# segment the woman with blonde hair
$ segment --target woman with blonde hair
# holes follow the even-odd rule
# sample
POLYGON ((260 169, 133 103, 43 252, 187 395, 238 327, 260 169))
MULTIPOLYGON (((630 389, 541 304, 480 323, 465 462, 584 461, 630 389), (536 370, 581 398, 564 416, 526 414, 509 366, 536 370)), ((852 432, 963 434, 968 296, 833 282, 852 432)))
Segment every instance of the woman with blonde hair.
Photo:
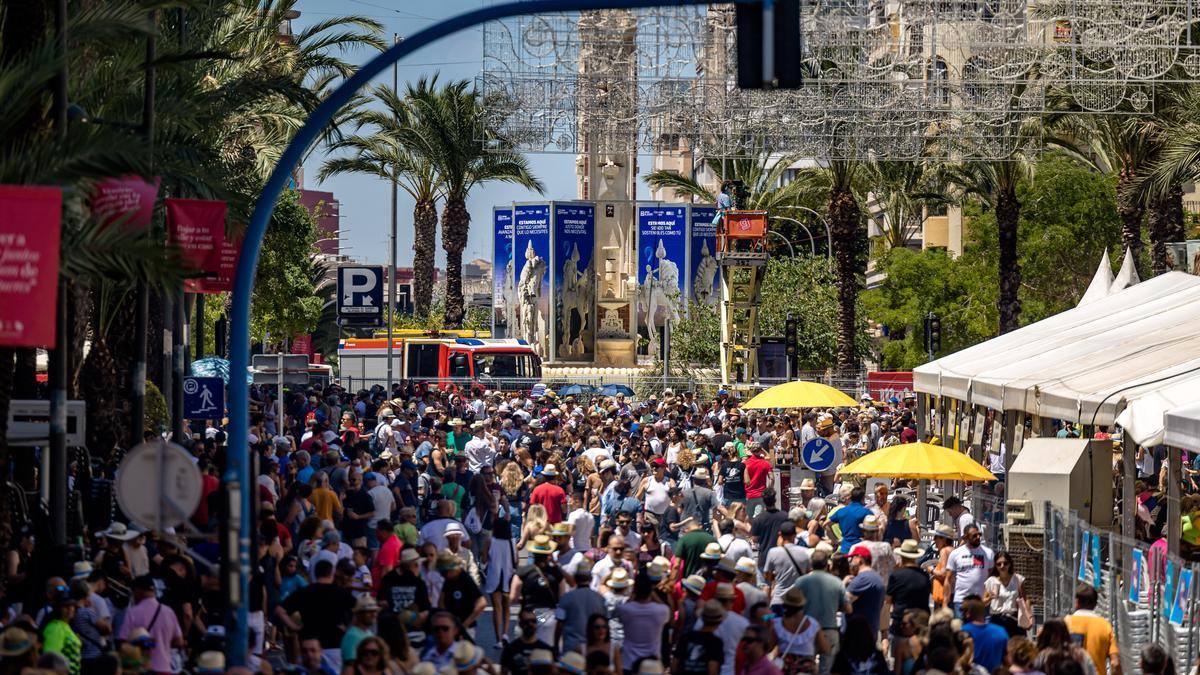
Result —
POLYGON ((358 645, 353 662, 345 666, 342 671, 342 675, 391 675, 399 671, 392 665, 390 650, 384 640, 377 636, 371 635, 361 640, 358 645))
POLYGON ((692 486, 692 476, 697 466, 695 452, 690 448, 685 446, 678 451, 675 458, 675 463, 678 470, 678 475, 674 476, 677 486, 681 489, 690 489, 692 486))
POLYGON ((516 547, 517 550, 523 550, 528 542, 538 535, 546 534, 548 529, 548 515, 545 507, 540 504, 531 504, 525 516, 525 521, 522 527, 519 541, 516 547))
POLYGON ((742 502, 738 501, 733 501, 725 510, 726 514, 734 521, 734 536, 744 539, 749 540, 751 529, 751 523, 746 505, 742 502))

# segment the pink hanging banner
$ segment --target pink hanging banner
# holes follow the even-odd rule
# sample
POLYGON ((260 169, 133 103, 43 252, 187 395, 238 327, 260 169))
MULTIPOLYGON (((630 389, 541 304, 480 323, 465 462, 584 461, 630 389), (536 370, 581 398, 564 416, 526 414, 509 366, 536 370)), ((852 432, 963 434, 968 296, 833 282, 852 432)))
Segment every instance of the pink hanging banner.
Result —
POLYGON ((206 266, 217 270, 214 276, 190 280, 193 286, 193 292, 213 294, 232 291, 243 237, 239 234, 231 241, 223 233, 218 247, 212 252, 206 266))
POLYGON ((185 292, 205 292, 201 282, 216 279, 220 273, 221 255, 225 242, 225 223, 226 203, 221 201, 186 199, 166 199, 167 215, 168 243, 179 248, 186 263, 201 275, 184 281, 185 292))
POLYGON ((148 182, 138 176, 125 176, 117 178, 106 178, 95 183, 91 199, 91 209, 93 214, 101 223, 103 228, 119 222, 123 228, 134 231, 148 231, 152 223, 154 206, 160 182, 160 177, 155 177, 153 182, 148 182))
POLYGON ((56 187, 0 186, 0 346, 54 348, 56 343, 56 308, 60 254, 62 191, 56 187))

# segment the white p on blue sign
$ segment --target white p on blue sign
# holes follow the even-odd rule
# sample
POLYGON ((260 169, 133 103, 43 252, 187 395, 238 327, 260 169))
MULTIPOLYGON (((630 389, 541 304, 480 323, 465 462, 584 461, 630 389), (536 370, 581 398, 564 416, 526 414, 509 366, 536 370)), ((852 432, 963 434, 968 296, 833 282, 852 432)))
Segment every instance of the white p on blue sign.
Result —
POLYGON ((359 325, 381 324, 384 310, 384 270, 382 266, 343 266, 338 268, 337 299, 337 315, 346 322, 359 325))
POLYGON ((834 463, 836 454, 834 446, 828 440, 819 437, 806 442, 802 449, 801 458, 804 464, 811 470, 819 473, 828 470, 834 463))

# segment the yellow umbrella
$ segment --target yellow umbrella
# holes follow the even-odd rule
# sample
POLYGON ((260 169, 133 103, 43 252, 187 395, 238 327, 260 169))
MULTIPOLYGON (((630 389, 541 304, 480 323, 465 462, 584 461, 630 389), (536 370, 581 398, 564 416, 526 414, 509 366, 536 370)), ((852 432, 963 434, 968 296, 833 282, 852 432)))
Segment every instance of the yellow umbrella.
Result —
POLYGON ((985 481, 996 480, 995 476, 983 466, 965 454, 946 447, 919 442, 897 445, 871 452, 842 469, 842 474, 856 474, 884 478, 903 478, 931 480, 985 481))
POLYGON ((756 395, 741 408, 755 409, 857 406, 859 402, 837 389, 817 382, 803 381, 795 381, 774 386, 756 395))

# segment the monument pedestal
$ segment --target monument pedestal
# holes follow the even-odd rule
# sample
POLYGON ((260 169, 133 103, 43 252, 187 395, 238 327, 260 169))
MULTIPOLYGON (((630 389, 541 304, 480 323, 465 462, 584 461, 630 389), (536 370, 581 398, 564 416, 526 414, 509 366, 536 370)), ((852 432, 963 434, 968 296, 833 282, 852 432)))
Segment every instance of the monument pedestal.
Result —
POLYGON ((596 343, 596 359, 595 364, 599 366, 622 367, 631 367, 636 366, 636 341, 631 338, 597 338, 596 343))

